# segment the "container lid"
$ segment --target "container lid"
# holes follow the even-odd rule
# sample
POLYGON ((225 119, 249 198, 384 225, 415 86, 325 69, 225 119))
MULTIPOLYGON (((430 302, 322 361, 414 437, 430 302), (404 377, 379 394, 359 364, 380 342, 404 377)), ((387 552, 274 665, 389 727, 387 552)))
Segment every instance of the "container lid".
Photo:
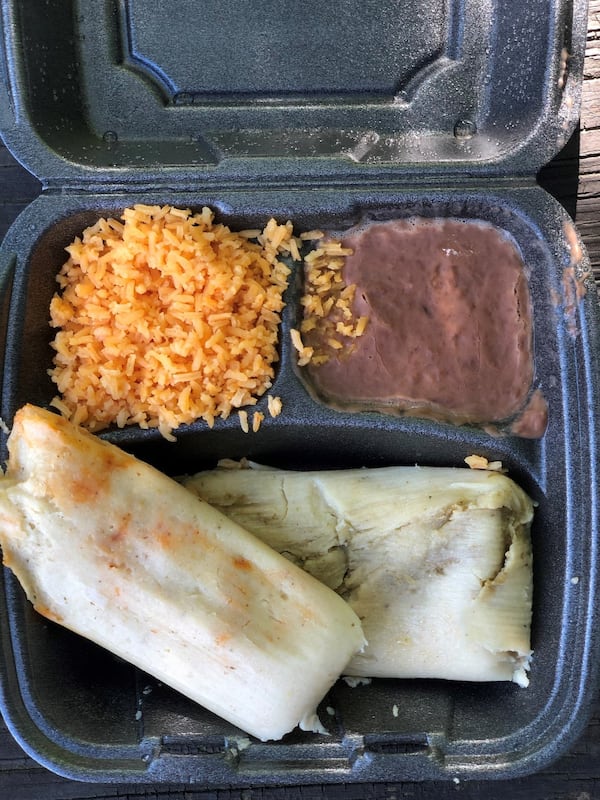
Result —
POLYGON ((246 185, 261 181, 292 183, 339 180, 374 183, 385 180, 466 181, 488 177, 532 176, 555 155, 573 131, 578 115, 587 16, 585 0, 528 3, 521 0, 412 0, 402 3, 379 0, 347 0, 343 3, 260 1, 250 4, 243 0, 146 4, 143 0, 84 2, 47 1, 42 15, 37 4, 9 0, 2 4, 2 86, 0 90, 0 131, 9 150, 45 185, 100 191, 117 187, 192 186, 196 180, 225 185, 246 185))

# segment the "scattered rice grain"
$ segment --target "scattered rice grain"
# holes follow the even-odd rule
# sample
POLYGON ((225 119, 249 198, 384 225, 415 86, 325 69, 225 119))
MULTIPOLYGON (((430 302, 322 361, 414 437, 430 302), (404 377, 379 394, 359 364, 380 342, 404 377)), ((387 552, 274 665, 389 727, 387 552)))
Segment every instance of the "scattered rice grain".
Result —
POLYGON ((244 433, 249 433, 249 427, 248 414, 246 410, 242 409, 238 411, 238 415, 240 422, 241 427, 244 433))
POLYGON ((300 323, 300 331, 308 337, 305 343, 293 334, 292 340, 298 353, 298 366, 310 364, 315 367, 327 362, 333 353, 338 353, 343 357, 342 351, 352 346, 348 340, 356 339, 364 334, 368 323, 368 317, 362 316, 357 319, 353 311, 353 303, 357 285, 344 283, 343 272, 346 257, 352 254, 352 249, 343 246, 340 240, 327 239, 316 246, 304 258, 305 291, 300 300, 303 311, 303 317, 300 323))
POLYGON ((268 410, 271 417, 274 418, 280 415, 282 410, 282 402, 280 397, 276 396, 268 395, 268 410))
POLYGON ((255 434, 259 430, 263 420, 264 420, 264 415, 262 412, 256 411, 253 414, 252 429, 255 434))
POLYGON ((300 332, 298 329, 291 329, 290 332, 292 344, 298 353, 298 365, 303 366, 309 363, 313 355, 313 348, 305 346, 302 340, 300 332))

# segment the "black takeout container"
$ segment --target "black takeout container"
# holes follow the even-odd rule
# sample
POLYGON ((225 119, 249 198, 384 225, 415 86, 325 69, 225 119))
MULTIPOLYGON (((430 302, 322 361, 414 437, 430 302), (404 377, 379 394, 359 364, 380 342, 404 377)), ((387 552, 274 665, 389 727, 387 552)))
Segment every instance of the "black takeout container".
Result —
POLYGON ((95 646, 35 614, 10 571, 2 575, 0 681, 2 712, 14 736, 38 762, 69 778, 107 782, 190 782, 209 787, 516 777, 539 769, 565 750, 583 728, 597 687, 598 527, 598 302, 586 255, 569 216, 535 182, 535 174, 566 142, 577 122, 587 10, 585 2, 460 1, 305 3, 145 3, 141 0, 3 0, 0 126, 7 148, 42 181, 43 193, 15 221, 0 250, 2 369, 1 417, 10 426, 15 410, 27 402, 48 405, 55 392, 47 373, 52 357, 48 307, 67 244, 89 224, 136 202, 214 209, 218 219, 237 229, 290 218, 297 229, 341 229, 362 220, 424 215, 486 220, 509 232, 521 250, 529 278, 534 316, 535 382, 549 402, 549 427, 541 440, 492 436, 479 429, 418 419, 332 411, 312 400, 298 378, 288 332, 298 319, 299 281, 291 280, 282 327, 279 365, 271 393, 283 398, 283 414, 244 435, 236 419, 218 420, 211 431, 201 422, 179 429, 175 445, 137 427, 106 432, 102 435, 172 475, 212 466, 220 457, 246 457, 278 466, 323 468, 398 464, 457 465, 473 452, 500 461, 538 504, 532 533, 534 553, 533 661, 529 685, 377 680, 354 688, 339 680, 318 709, 330 735, 293 732, 280 742, 261 743, 95 646))

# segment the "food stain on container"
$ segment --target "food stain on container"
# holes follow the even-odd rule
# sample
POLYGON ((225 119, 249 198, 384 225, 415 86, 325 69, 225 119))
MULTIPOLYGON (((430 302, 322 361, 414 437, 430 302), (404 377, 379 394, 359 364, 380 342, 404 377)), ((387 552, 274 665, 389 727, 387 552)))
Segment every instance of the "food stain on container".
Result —
POLYGON ((579 305, 587 292, 585 281, 590 277, 590 271, 582 271, 581 266, 583 258, 583 253, 575 226, 572 222, 566 221, 563 226, 569 252, 569 264, 563 269, 561 283, 562 297, 555 296, 554 300, 556 307, 562 307, 568 331, 573 337, 578 336, 577 315, 579 305))

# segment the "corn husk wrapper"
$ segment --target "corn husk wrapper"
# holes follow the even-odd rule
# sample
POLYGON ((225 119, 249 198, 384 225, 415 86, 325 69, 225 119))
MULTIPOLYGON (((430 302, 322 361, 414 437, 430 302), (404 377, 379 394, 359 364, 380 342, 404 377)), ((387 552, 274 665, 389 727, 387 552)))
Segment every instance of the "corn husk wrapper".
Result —
POLYGON ((368 644, 364 651, 356 655, 345 670, 348 675, 371 677, 434 678, 473 681, 513 680, 524 687, 531 658, 532 559, 530 533, 534 503, 510 478, 496 471, 449 468, 397 467, 333 471, 299 472, 271 469, 249 464, 249 468, 218 468, 184 479, 183 484, 343 596, 361 619, 368 644))
POLYGON ((5 564, 13 570, 38 612, 115 653, 260 739, 278 739, 299 724, 306 729, 321 730, 315 707, 364 643, 360 622, 349 606, 331 590, 176 483, 151 467, 50 412, 27 405, 17 412, 9 441, 9 460, 6 475, 0 479, 0 540, 5 564))

